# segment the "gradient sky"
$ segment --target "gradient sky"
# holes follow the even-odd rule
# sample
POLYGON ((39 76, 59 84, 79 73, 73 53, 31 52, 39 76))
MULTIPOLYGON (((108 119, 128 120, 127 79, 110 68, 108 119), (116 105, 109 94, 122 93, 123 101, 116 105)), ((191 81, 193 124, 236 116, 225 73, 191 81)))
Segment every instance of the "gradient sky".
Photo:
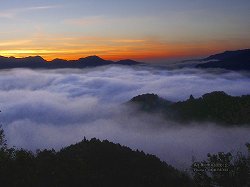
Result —
POLYGON ((250 48, 250 0, 244 0, 131 0, 22 0, 0 0, 0 55, 5 56, 13 56, 18 57, 39 55, 48 60, 55 58, 74 59, 91 55, 97 55, 107 59, 113 59, 113 60, 126 58, 139 59, 162 59, 169 58, 202 56, 226 50, 231 50, 245 48, 250 48))

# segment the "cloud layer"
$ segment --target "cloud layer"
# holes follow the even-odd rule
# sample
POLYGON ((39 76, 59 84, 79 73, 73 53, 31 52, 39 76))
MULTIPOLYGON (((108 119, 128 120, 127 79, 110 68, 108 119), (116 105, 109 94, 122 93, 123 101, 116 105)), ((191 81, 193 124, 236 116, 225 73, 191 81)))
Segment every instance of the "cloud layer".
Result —
POLYGON ((178 167, 186 167, 191 160, 192 156, 203 157, 209 152, 240 150, 244 149, 244 145, 249 139, 250 128, 226 128, 219 127, 214 124, 194 124, 188 128, 162 120, 160 117, 141 114, 122 104, 138 94, 149 93, 155 93, 169 100, 175 101, 187 99, 191 93, 196 97, 208 92, 221 90, 233 95, 250 94, 250 77, 246 74, 227 72, 222 73, 191 69, 171 70, 143 67, 137 68, 114 66, 108 66, 99 68, 79 70, 66 69, 60 70, 37 70, 17 69, 0 71, 0 107, 2 111, 0 118, 6 132, 7 138, 10 145, 34 150, 38 148, 59 148, 81 140, 85 136, 89 138, 95 137, 123 144, 135 149, 141 149, 149 153, 155 154, 164 160, 178 167))

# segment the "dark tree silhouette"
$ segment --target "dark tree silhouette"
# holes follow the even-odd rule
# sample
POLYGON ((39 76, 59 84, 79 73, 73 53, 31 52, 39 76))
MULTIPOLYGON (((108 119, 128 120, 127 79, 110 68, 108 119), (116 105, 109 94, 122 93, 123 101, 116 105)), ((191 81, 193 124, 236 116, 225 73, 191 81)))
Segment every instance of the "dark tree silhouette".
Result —
MULTIPOLYGON (((177 170, 171 166, 161 161, 155 156, 146 154, 141 151, 133 151, 129 148, 118 144, 114 144, 106 140, 102 141, 94 138, 90 140, 85 139, 80 143, 64 148, 57 152, 54 150, 38 150, 35 155, 32 152, 21 149, 12 151, 4 150, 0 152, 0 186, 13 187, 21 186, 30 187, 54 187, 58 186, 63 187, 81 186, 88 187, 114 186, 127 187, 153 187, 151 186, 163 187, 167 186, 174 187, 186 187, 194 185, 192 179, 186 174, 177 170)), ((3 130, 1 134, 3 137, 3 130)))
POLYGON ((224 92, 220 91, 216 91, 214 92, 208 93, 199 98, 194 98, 191 94, 190 98, 185 101, 176 102, 172 102, 164 99, 155 94, 146 94, 137 96, 132 99, 127 103, 136 105, 139 110, 152 113, 150 114, 158 113, 162 114, 165 118, 183 123, 183 124, 187 124, 191 122, 215 122, 222 125, 250 125, 250 95, 244 95, 240 97, 234 97, 229 95, 224 92))
MULTIPOLYGON (((222 153, 214 154, 215 155, 208 154, 208 159, 204 161, 199 162, 195 162, 192 164, 193 176, 195 182, 197 186, 202 186, 200 187, 206 186, 210 187, 210 186, 233 187, 240 187, 249 186, 250 182, 250 156, 245 156, 239 152, 234 156, 230 153, 226 153, 220 152, 222 153)), ((250 146, 247 143, 248 151, 250 155, 250 146)))
POLYGON ((1 124, 0 127, 0 149, 6 149, 7 143, 6 139, 5 138, 4 129, 3 131, 1 124))

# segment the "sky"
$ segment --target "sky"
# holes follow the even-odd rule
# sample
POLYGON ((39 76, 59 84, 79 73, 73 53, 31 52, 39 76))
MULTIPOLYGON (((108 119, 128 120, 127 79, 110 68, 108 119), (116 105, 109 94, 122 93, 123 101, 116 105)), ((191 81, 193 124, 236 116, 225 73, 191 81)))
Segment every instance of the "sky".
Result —
POLYGON ((0 0, 0 55, 5 56, 12 56, 19 57, 39 55, 48 60, 56 58, 73 59, 93 55, 97 55, 103 58, 114 60, 130 58, 132 59, 149 60, 153 61, 158 59, 187 58, 205 56, 218 52, 247 48, 250 48, 250 0, 177 0, 125 0, 57 0, 0 0))

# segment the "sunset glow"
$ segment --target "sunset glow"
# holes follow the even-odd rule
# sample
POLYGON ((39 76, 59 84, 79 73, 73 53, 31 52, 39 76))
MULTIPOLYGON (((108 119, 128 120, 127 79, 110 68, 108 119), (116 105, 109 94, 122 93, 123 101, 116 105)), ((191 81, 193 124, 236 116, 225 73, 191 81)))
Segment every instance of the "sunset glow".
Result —
POLYGON ((39 55, 47 60, 51 60, 55 58, 74 59, 91 55, 97 55, 104 58, 113 60, 129 58, 142 60, 149 59, 159 59, 185 57, 192 57, 205 56, 217 52, 250 47, 250 24, 247 20, 250 16, 249 10, 246 5, 250 5, 248 1, 241 2, 216 1, 198 2, 198 1, 178 3, 178 4, 173 1, 161 1, 154 3, 151 1, 143 1, 139 0, 122 2, 106 1, 95 0, 90 2, 77 0, 73 2, 63 1, 26 1, 22 4, 17 1, 5 2, 0 8, 0 19, 1 23, 0 40, 0 55, 10 57, 8 56, 22 57, 39 55), (222 6, 224 2, 229 6, 222 6))

